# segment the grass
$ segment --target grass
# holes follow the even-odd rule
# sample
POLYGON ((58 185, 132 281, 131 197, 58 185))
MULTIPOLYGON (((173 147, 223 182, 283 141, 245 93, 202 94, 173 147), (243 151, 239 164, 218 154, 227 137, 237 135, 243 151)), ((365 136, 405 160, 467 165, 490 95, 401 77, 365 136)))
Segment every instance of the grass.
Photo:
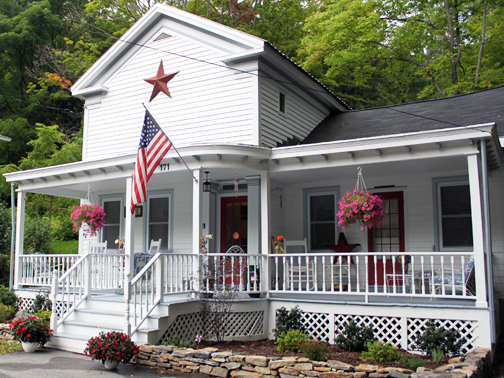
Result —
POLYGON ((22 345, 18 342, 14 341, 0 340, 0 355, 6 354, 10 354, 19 352, 23 350, 22 345))
POLYGON ((51 253, 56 254, 77 254, 78 252, 78 240, 71 240, 69 241, 52 241, 50 244, 53 252, 51 253))

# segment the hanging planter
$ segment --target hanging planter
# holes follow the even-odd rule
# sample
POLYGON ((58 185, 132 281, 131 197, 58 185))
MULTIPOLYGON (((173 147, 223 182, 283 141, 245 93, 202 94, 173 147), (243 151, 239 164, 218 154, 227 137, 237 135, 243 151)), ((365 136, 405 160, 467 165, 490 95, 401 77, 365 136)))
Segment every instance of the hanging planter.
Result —
POLYGON ((73 230, 77 232, 82 228, 84 237, 92 236, 96 236, 99 231, 104 227, 105 219, 105 214, 102 207, 95 205, 81 205, 75 207, 70 217, 73 222, 73 230))
POLYGON ((364 231, 367 226, 370 229, 374 227, 381 227, 382 221, 385 214, 382 205, 382 200, 376 195, 371 194, 366 188, 362 175, 362 171, 360 167, 358 169, 358 177, 355 189, 352 193, 348 192, 346 194, 339 202, 339 210, 337 215, 339 219, 338 225, 345 229, 351 224, 359 222, 361 226, 361 230, 364 231))

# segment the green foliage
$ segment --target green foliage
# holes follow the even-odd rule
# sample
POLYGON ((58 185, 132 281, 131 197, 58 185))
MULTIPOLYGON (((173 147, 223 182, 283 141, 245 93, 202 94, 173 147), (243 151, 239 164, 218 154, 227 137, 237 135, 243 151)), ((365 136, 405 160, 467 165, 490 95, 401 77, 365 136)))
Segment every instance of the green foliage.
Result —
POLYGON ((41 311, 48 311, 48 312, 52 311, 52 303, 48 298, 47 292, 46 294, 37 294, 33 303, 28 312, 31 314, 35 314, 41 311))
POLYGON ((52 241, 50 245, 51 245, 52 253, 55 254, 77 254, 78 252, 78 240, 70 240, 68 241, 52 241))
POLYGON ((416 371, 418 367, 422 367, 425 363, 425 360, 416 355, 412 355, 411 357, 407 357, 403 356, 398 360, 399 363, 409 369, 416 371))
POLYGON ((51 242, 50 227, 47 220, 39 218, 30 220, 25 224, 24 239, 24 252, 27 254, 38 252, 49 254, 51 253, 50 242, 51 242))
POLYGON ((433 349, 430 352, 432 359, 435 363, 440 364, 444 362, 445 356, 445 355, 441 348, 438 347, 433 349))
POLYGON ((299 306, 297 306, 288 311, 287 311, 285 307, 278 308, 276 315, 276 326, 273 330, 276 339, 283 333, 292 330, 300 330, 304 332, 305 328, 302 323, 302 310, 299 309, 299 306))
POLYGON ((63 241, 78 240, 78 236, 79 236, 77 232, 73 231, 73 222, 68 218, 64 218, 60 217, 59 219, 53 220, 51 227, 51 237, 53 241, 63 241))
POLYGON ((330 351, 328 347, 325 343, 318 341, 311 340, 307 340, 301 344, 301 352, 305 354, 310 360, 317 361, 324 361, 324 362, 328 360, 327 354, 330 351))
POLYGON ((6 323, 9 321, 13 319, 16 313, 16 309, 14 307, 5 305, 0 303, 0 323, 6 323))
POLYGON ((274 343, 278 344, 277 351, 280 352, 302 352, 302 343, 308 339, 308 335, 303 332, 304 331, 298 330, 291 330, 287 332, 284 331, 277 339, 274 343))
POLYGON ((49 328, 50 324, 50 318, 52 314, 52 311, 46 310, 47 311, 42 310, 35 312, 34 316, 40 318, 49 328))
POLYGON ((8 287, 9 286, 10 274, 10 255, 2 254, 0 254, 0 285, 8 287))
POLYGON ((128 362, 139 353, 139 348, 131 339, 129 335, 116 331, 111 331, 107 332, 101 332, 98 336, 90 338, 84 351, 85 354, 90 356, 94 360, 98 360, 102 362, 108 360, 112 362, 116 361, 125 363, 128 362))
POLYGON ((7 306, 11 306, 17 309, 17 307, 19 299, 16 294, 12 291, 7 288, 9 287, 0 286, 0 303, 1 303, 7 306))
POLYGON ((380 341, 376 340, 377 341, 369 342, 366 344, 368 351, 364 351, 361 356, 361 360, 366 361, 374 361, 379 362, 390 361, 394 361, 402 357, 397 348, 393 346, 389 343, 384 343, 380 341))
POLYGON ((0 355, 7 354, 11 354, 19 352, 23 350, 22 345, 18 342, 4 340, 0 340, 0 355))
POLYGON ((52 335, 52 331, 49 328, 41 319, 34 317, 29 317, 27 318, 18 320, 12 323, 10 327, 11 332, 15 339, 24 342, 37 342, 43 345, 50 341, 52 335))
POLYGON ((362 351, 366 349, 368 343, 375 341, 374 332, 372 327, 370 325, 369 327, 359 326, 352 319, 347 325, 342 332, 338 336, 335 340, 335 344, 342 348, 352 352, 357 351, 357 352, 362 351))
POLYGON ((7 208, 4 202, 0 200, 0 254, 6 254, 10 255, 11 243, 11 212, 9 208, 7 208))
POLYGON ((414 349, 422 351, 430 356, 433 350, 438 349, 442 352, 444 356, 458 355, 465 341, 465 339, 457 329, 447 329, 443 327, 437 327, 431 319, 427 324, 423 333, 415 337, 413 341, 414 343, 414 349))
POLYGON ((181 339, 178 335, 172 335, 172 336, 162 342, 162 345, 169 346, 174 346, 182 348, 188 348, 192 346, 193 345, 193 341, 189 340, 185 340, 181 339))

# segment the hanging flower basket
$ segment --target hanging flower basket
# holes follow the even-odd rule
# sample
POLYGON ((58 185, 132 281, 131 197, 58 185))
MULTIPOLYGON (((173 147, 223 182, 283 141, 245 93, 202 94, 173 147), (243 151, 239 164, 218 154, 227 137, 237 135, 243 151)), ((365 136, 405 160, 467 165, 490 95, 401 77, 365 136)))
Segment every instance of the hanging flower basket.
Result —
POLYGON ((105 221, 105 214, 102 207, 95 205, 81 205, 75 207, 70 217, 73 222, 73 230, 77 232, 82 228, 84 237, 91 236, 96 236, 98 231, 99 231, 103 228, 105 221))
POLYGON ((361 230, 364 231, 366 226, 371 229, 373 227, 381 227, 382 221, 385 214, 382 205, 382 201, 378 196, 365 191, 354 190, 352 193, 348 192, 346 194, 339 202, 339 211, 337 215, 339 219, 338 225, 345 229, 349 227, 349 225, 358 221, 361 226, 361 230))

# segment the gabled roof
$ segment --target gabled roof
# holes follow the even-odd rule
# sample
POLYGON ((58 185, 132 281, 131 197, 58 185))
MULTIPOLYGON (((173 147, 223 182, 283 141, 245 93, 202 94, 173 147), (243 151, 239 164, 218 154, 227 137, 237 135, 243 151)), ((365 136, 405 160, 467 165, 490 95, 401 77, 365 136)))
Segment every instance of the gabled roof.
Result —
POLYGON ((331 114, 314 129, 302 143, 305 144, 372 137, 449 128, 495 122, 499 136, 504 136, 504 87, 498 87, 472 93, 432 100, 368 109, 331 114))
POLYGON ((136 52, 141 48, 144 43, 163 26, 169 27, 183 35, 200 40, 218 50, 222 51, 222 62, 230 66, 241 62, 258 59, 278 68, 281 73, 310 95, 335 110, 342 111, 350 108, 346 104, 326 87, 307 72, 277 50, 273 46, 263 39, 165 4, 157 3, 147 12, 104 54, 93 65, 84 75, 75 82, 71 89, 73 95, 82 98, 106 93, 108 89, 104 84, 109 77, 136 52))

